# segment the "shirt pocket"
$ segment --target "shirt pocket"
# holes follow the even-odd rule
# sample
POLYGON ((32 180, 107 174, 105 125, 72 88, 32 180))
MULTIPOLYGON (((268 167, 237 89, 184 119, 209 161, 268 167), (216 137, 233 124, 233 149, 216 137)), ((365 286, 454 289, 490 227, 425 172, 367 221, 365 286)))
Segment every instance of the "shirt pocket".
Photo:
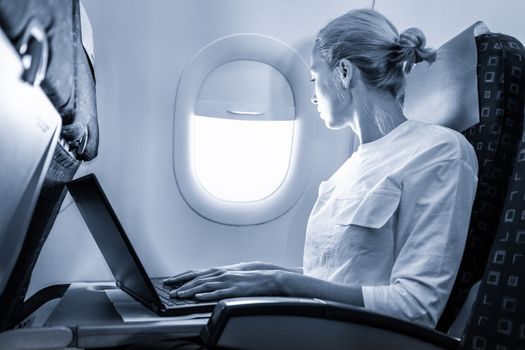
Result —
POLYGON ((370 192, 361 196, 338 198, 334 200, 331 214, 335 223, 346 226, 351 225, 356 225, 369 228, 376 229, 382 228, 395 213, 400 203, 400 193, 392 192, 370 192))

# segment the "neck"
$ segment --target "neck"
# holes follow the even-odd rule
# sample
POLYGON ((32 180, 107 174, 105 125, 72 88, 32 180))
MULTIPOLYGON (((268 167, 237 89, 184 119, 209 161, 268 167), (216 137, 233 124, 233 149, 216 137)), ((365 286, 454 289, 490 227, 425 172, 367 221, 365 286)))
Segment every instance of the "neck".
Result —
POLYGON ((407 120, 403 113, 400 105, 389 92, 369 88, 364 90, 362 94, 355 99, 356 103, 353 121, 351 125, 352 129, 360 139, 361 144, 372 142, 384 136, 401 124, 407 120))

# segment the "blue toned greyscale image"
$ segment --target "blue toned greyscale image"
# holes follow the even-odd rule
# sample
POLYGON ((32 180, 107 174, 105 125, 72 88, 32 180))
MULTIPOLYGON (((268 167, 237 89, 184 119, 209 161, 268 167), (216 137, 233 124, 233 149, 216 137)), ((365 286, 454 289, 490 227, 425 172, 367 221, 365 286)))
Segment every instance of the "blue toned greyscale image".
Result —
POLYGON ((383 0, 157 0, 0 0, 0 349, 390 349, 525 349, 525 147, 523 130, 525 114, 525 30, 522 25, 523 1, 383 0))

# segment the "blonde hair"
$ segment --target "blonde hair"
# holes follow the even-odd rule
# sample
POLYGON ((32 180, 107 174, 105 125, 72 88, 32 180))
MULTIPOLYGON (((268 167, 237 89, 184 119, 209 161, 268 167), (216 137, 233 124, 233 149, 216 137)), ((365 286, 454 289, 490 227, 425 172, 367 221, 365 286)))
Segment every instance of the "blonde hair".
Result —
POLYGON ((341 59, 346 58, 361 71, 363 77, 368 84, 379 89, 390 91, 397 100, 402 104, 404 96, 405 73, 409 73, 413 65, 422 61, 433 62, 436 54, 434 50, 425 48, 426 40, 422 31, 417 28, 409 28, 400 35, 394 25, 380 13, 369 9, 360 9, 351 11, 333 20, 320 30, 315 40, 314 47, 314 52, 329 66, 330 70, 335 69, 341 59))

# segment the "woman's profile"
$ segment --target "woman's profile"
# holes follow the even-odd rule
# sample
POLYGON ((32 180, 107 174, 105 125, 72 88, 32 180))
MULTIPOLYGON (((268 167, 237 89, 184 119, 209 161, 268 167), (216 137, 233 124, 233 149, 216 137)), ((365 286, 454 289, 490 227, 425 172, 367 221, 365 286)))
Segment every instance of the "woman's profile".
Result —
POLYGON ((373 10, 363 9, 351 11, 335 19, 319 31, 313 44, 311 69, 314 92, 312 99, 327 127, 332 129, 351 128, 360 141, 360 146, 331 177, 320 185, 319 194, 308 220, 302 268, 290 269, 263 262, 250 262, 202 270, 189 271, 164 280, 165 285, 187 283, 171 292, 174 297, 210 300, 240 296, 273 295, 312 297, 363 306, 367 309, 432 327, 436 325, 450 294, 463 253, 477 181, 477 163, 474 150, 461 134, 444 127, 408 120, 403 113, 405 75, 417 62, 432 62, 436 53, 425 47, 425 36, 418 28, 410 28, 399 35, 397 30, 384 16, 373 10))

